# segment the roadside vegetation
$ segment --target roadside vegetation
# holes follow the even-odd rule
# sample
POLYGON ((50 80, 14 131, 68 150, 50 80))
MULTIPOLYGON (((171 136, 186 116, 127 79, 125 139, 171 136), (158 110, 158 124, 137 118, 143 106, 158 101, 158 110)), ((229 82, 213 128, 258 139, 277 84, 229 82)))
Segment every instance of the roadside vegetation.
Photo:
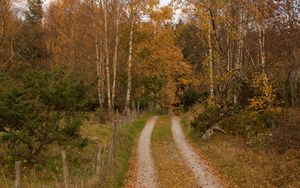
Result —
MULTIPOLYGON (((117 134, 118 138, 115 144, 113 158, 111 163, 108 162, 109 158, 109 150, 110 150, 113 133, 113 126, 107 123, 100 123, 95 120, 95 113, 90 113, 88 119, 84 120, 79 131, 80 137, 84 138, 84 143, 77 145, 68 145, 67 153, 68 159, 68 164, 70 176, 70 186, 73 187, 79 186, 90 187, 120 187, 123 183, 125 175, 128 169, 129 160, 134 143, 143 127, 148 117, 146 114, 131 122, 120 126, 117 134), (101 172, 100 177, 95 177, 96 165, 97 143, 100 143, 101 147, 101 172)), ((45 146, 45 148, 38 156, 44 160, 38 163, 32 164, 22 160, 22 186, 30 188, 37 187, 63 187, 63 166, 61 157, 61 153, 59 145, 53 143, 45 146)), ((0 187, 14 187, 14 163, 9 163, 7 162, 1 165, 0 187)), ((2 144, 0 156, 6 156, 3 149, 4 144, 2 144)), ((75 139, 75 141, 81 141, 81 139, 75 139)))
POLYGON ((122 184, 123 186, 127 171, 129 170, 129 166, 130 158, 132 154, 132 150, 135 145, 136 141, 146 122, 150 116, 149 115, 145 115, 141 117, 138 120, 134 121, 128 125, 123 127, 121 130, 121 136, 119 145, 116 150, 115 158, 115 163, 113 166, 112 176, 113 176, 112 180, 110 181, 113 186, 111 187, 122 187, 122 184))
MULTIPOLYGON (((225 131, 225 133, 217 130, 209 139, 202 139, 205 132, 203 129, 195 129, 195 120, 192 120, 192 115, 189 113, 182 117, 182 122, 185 128, 186 133, 195 147, 200 148, 202 156, 226 179, 229 181, 231 186, 244 187, 299 187, 299 183, 300 171, 298 167, 300 164, 300 157, 298 136, 299 130, 297 126, 289 126, 287 123, 290 120, 281 116, 276 123, 276 127, 268 127, 268 124, 262 118, 256 119, 244 113, 236 114, 229 117, 224 117, 215 125, 225 131), (293 130, 293 132, 288 131, 293 130)), ((300 118, 298 111, 296 120, 298 126, 300 118)), ((205 109, 200 105, 197 109, 205 109)), ((197 120, 198 124, 205 123, 197 120)))

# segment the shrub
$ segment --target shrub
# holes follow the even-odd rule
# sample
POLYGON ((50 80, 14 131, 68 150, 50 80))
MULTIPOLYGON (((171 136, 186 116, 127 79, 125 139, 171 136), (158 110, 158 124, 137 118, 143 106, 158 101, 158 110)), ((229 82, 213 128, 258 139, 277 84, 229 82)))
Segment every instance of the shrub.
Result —
POLYGON ((100 123, 104 123, 108 121, 109 120, 108 111, 107 109, 102 108, 98 108, 95 113, 95 117, 98 122, 100 123))
POLYGON ((39 155, 46 145, 55 142, 62 144, 69 142, 79 137, 78 131, 81 124, 81 117, 77 112, 86 109, 89 100, 86 96, 84 84, 62 70, 44 72, 40 71, 29 71, 24 73, 19 79, 13 78, 6 74, 1 74, 0 87, 0 139, 5 149, 7 160, 24 159, 30 162, 37 162, 39 155))
POLYGON ((187 110, 197 102, 200 97, 200 96, 193 88, 189 88, 185 90, 183 96, 182 102, 184 107, 184 110, 187 110))
POLYGON ((201 112, 191 123, 192 127, 201 132, 205 132, 208 129, 214 124, 219 121, 222 117, 222 110, 219 106, 211 105, 209 106, 207 106, 204 111, 201 112))

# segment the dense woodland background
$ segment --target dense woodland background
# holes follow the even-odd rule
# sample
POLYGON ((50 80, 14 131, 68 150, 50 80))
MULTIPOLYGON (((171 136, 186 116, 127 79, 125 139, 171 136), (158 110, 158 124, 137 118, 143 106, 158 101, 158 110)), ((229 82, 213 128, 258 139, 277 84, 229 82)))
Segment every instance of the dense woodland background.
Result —
POLYGON ((27 165, 45 163, 44 149, 54 143, 62 147, 68 145, 79 145, 84 147, 86 140, 79 132, 81 125, 93 111, 103 123, 118 113, 129 114, 132 110, 183 113, 189 110, 192 114, 191 120, 194 130, 206 138, 208 130, 213 130, 218 123, 222 122, 219 128, 233 135, 244 135, 247 143, 272 145, 278 152, 284 152, 290 149, 300 150, 300 115, 300 0, 197 0, 173 1, 167 6, 161 7, 158 0, 133 0, 129 1, 113 0, 60 0, 52 1, 45 7, 42 0, 26 0, 26 6, 20 10, 16 8, 14 0, 0 0, 0 138, 1 142, 0 165, 8 165, 17 160, 23 160, 27 165), (179 8, 183 15, 174 22, 174 11, 179 8))

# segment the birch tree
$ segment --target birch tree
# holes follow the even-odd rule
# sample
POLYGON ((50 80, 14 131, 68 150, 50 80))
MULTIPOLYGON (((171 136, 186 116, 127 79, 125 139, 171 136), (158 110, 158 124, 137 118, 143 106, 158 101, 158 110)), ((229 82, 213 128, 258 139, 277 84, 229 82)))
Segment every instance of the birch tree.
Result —
POLYGON ((121 5, 119 1, 120 0, 116 0, 115 3, 116 10, 115 17, 115 26, 116 30, 115 42, 114 56, 113 63, 113 75, 112 92, 112 108, 114 108, 115 104, 116 86, 117 67, 118 57, 119 38, 119 29, 120 11, 121 5))
POLYGON ((109 52, 108 35, 108 15, 107 11, 108 7, 108 0, 104 0, 104 7, 103 5, 104 11, 104 52, 105 52, 106 76, 107 101, 108 109, 109 113, 113 112, 112 111, 111 98, 111 91, 110 74, 109 52))
POLYGON ((214 98, 214 71, 213 60, 212 37, 212 33, 211 24, 209 21, 208 28, 209 26, 208 33, 208 47, 209 53, 208 51, 209 55, 208 54, 209 58, 209 71, 210 87, 210 97, 211 103, 214 98))
MULTIPOLYGON (((97 2, 92 1, 92 5, 91 9, 94 11, 91 11, 91 16, 93 20, 94 29, 95 43, 96 64, 97 74, 97 87, 98 97, 99 107, 102 108, 103 106, 103 99, 102 97, 103 93, 103 89, 102 84, 103 76, 102 71, 103 73, 102 67, 103 61, 102 55, 103 55, 101 42, 101 38, 98 37, 101 36, 101 31, 100 26, 101 22, 99 10, 100 6, 98 9, 97 4, 97 2)), ((102 2, 98 3, 101 7, 101 3, 102 2)))
POLYGON ((129 35, 128 54, 127 69, 127 89, 125 103, 125 112, 128 113, 130 112, 130 108, 129 107, 131 98, 132 82, 132 67, 133 49, 133 42, 134 28, 135 14, 134 9, 137 8, 133 6, 137 6, 134 1, 129 4, 130 17, 129 22, 130 26, 129 35))
POLYGON ((2 41, 5 37, 5 33, 7 25, 8 19, 9 15, 10 17, 10 13, 11 1, 9 0, 0 0, 0 21, 1 19, 0 25, 1 23, 0 28, 0 37, 2 40, 1 39, 1 43, 2 41))
POLYGON ((11 62, 15 55, 14 50, 14 43, 13 39, 15 32, 16 28, 13 28, 14 25, 13 16, 11 9, 12 1, 10 0, 0 0, 0 63, 6 63, 6 64, 11 62))

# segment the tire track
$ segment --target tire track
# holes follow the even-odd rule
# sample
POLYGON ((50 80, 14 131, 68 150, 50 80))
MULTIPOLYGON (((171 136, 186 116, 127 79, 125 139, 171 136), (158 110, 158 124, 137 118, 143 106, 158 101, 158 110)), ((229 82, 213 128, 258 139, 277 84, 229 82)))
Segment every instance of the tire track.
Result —
POLYGON ((136 187, 139 188, 153 188, 157 187, 157 179, 153 159, 151 148, 151 137, 153 129, 158 118, 157 116, 150 118, 147 122, 139 138, 137 152, 137 159, 138 167, 137 178, 136 187))
POLYGON ((178 117, 172 117, 172 130, 173 138, 183 157, 186 163, 193 172, 195 177, 197 180, 199 186, 203 188, 222 188, 223 186, 218 182, 216 177, 210 172, 207 164, 199 158, 199 157, 193 150, 192 146, 190 146, 185 137, 182 130, 179 119, 178 117))
POLYGON ((155 161, 155 165, 157 172, 158 182, 158 186, 164 188, 194 188, 198 187, 197 180, 194 178, 193 173, 186 164, 185 161, 175 143, 172 137, 171 124, 171 116, 161 116, 157 122, 152 135, 152 146, 153 156, 155 161))

